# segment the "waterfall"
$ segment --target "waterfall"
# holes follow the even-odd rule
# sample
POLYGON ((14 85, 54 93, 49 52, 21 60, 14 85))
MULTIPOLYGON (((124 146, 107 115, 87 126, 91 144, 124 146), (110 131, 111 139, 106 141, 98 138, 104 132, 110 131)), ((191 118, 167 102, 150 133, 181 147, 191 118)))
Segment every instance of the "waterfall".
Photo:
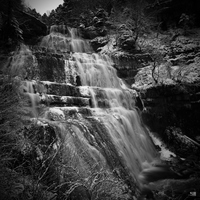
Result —
POLYGON ((64 144, 66 158, 63 158, 66 163, 71 162, 78 168, 79 173, 83 174, 81 180, 92 188, 95 182, 89 182, 88 177, 92 170, 96 172, 104 169, 115 172, 113 176, 117 176, 120 178, 126 177, 126 181, 130 183, 134 182, 138 187, 142 186, 141 177, 142 171, 152 167, 158 156, 147 130, 141 120, 135 105, 136 92, 132 90, 118 77, 111 58, 109 56, 98 54, 93 52, 88 41, 81 39, 76 29, 70 29, 63 26, 55 26, 50 29, 50 34, 44 37, 40 45, 51 50, 54 53, 62 55, 64 59, 64 69, 61 73, 65 73, 65 82, 56 83, 56 81, 40 80, 36 82, 25 81, 24 87, 31 99, 34 116, 36 111, 35 106, 36 102, 48 102, 48 107, 43 115, 39 116, 39 120, 48 122, 59 128, 60 135, 64 138, 64 144), (74 81, 70 82, 71 78, 74 81))
POLYGON ((55 25, 50 28, 50 34, 46 36, 42 39, 41 46, 43 46, 52 50, 55 52, 61 52, 59 51, 66 52, 90 52, 92 51, 91 47, 88 44, 88 42, 79 38, 76 29, 72 28, 66 28, 65 26, 61 25, 57 26, 55 25))

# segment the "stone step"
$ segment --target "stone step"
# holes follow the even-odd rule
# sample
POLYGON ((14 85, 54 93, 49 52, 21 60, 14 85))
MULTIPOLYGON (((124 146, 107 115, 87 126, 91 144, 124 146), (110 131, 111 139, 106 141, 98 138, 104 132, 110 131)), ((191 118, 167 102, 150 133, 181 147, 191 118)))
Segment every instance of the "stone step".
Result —
POLYGON ((91 96, 87 93, 84 94, 84 87, 83 89, 79 89, 79 87, 77 87, 71 84, 61 83, 46 81, 24 81, 22 85, 22 88, 23 92, 33 93, 55 95, 60 96, 64 96, 83 97, 89 97, 91 96), (83 91, 83 95, 82 93, 83 91))
POLYGON ((69 106, 73 106, 82 107, 82 106, 86 107, 86 106, 90 107, 91 105, 91 99, 89 98, 79 97, 67 96, 49 95, 47 94, 31 93, 26 92, 25 95, 27 97, 30 104, 30 105, 35 106, 39 105, 40 104, 44 104, 48 106, 62 106, 64 107, 69 106))
POLYGON ((71 57, 71 61, 73 62, 77 62, 77 61, 81 63, 88 63, 105 64, 114 65, 113 61, 106 55, 102 55, 95 53, 89 53, 91 54, 85 53, 73 53, 71 57))
POLYGON ((38 98, 34 97, 34 99, 39 98, 38 102, 43 102, 46 104, 50 105, 83 106, 98 107, 102 108, 117 107, 121 106, 130 109, 134 108, 135 104, 136 92, 127 88, 123 89, 111 88, 105 88, 85 86, 79 86, 79 87, 69 84, 60 83, 44 81, 37 82, 33 81, 31 82, 27 82, 23 89, 27 93, 28 93, 30 97, 32 92, 33 96, 38 94, 38 98))
POLYGON ((48 94, 62 96, 67 96, 80 97, 82 96, 79 90, 76 86, 70 84, 60 83, 44 81, 40 81, 38 85, 38 86, 37 90, 43 89, 38 93, 43 93, 41 92, 48 94))
POLYGON ((51 106, 59 105, 60 106, 76 106, 80 107, 91 106, 91 102, 90 98, 78 97, 66 96, 50 95, 42 95, 41 98, 41 103, 51 106))
POLYGON ((75 116, 80 117, 79 114, 86 116, 92 116, 92 112, 91 108, 87 107, 77 107, 71 106, 73 107, 50 107, 47 112, 46 110, 45 117, 47 119, 53 121, 63 121, 69 118, 72 119, 74 115, 75 116))
POLYGON ((90 87, 89 90, 90 90, 92 106, 95 107, 105 108, 114 107, 124 107, 127 109, 131 109, 135 107, 136 92, 133 90, 125 89, 107 88, 90 87))

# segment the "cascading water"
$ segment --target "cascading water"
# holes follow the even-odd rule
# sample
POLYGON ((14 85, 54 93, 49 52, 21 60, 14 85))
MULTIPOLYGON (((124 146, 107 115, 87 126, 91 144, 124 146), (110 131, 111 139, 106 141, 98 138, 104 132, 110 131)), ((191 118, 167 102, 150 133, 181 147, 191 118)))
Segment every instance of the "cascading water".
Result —
MULTIPOLYGON (((113 63, 109 56, 93 53, 88 42, 78 37, 76 29, 67 29, 60 26, 53 26, 51 30, 50 34, 42 39, 41 46, 50 49, 54 52, 63 55, 65 68, 64 71, 66 79, 64 83, 47 82, 47 80, 40 80, 39 83, 31 83, 25 80, 25 90, 29 93, 35 93, 33 86, 37 92, 37 97, 42 101, 48 101, 49 106, 52 99, 59 101, 59 105, 49 107, 45 113, 38 118, 42 121, 46 121, 60 128, 60 133, 64 139, 66 156, 72 155, 76 161, 76 166, 80 165, 79 170, 85 173, 81 180, 84 180, 86 185, 90 183, 91 189, 95 182, 90 182, 88 177, 92 170, 98 172, 105 168, 115 172, 114 175, 121 178, 130 176, 134 181, 137 187, 142 185, 141 179, 143 179, 142 172, 150 167, 157 158, 157 153, 145 127, 141 121, 135 105, 135 92, 129 89, 121 79, 117 77, 116 69, 113 67, 113 63), (73 75, 73 80, 70 84, 68 76, 73 75), (54 95, 51 88, 57 88, 54 95), (57 93, 62 93, 60 100, 57 93), (80 105, 85 105, 80 107, 74 105, 74 103, 80 105), (64 101, 66 106, 60 106, 64 101), (125 170, 128 176, 123 175, 125 170), (40 94, 45 92, 45 97, 40 94), (59 91, 58 86, 63 90, 59 91), (70 56, 66 56, 67 52, 70 56)), ((35 114, 35 96, 30 95, 32 102, 33 111, 35 114)), ((133 181, 125 180, 132 184, 133 181)), ((139 196, 136 191, 135 196, 139 196)), ((65 158, 66 162, 70 162, 65 158)))
MULTIPOLYGON (((136 109, 133 94, 123 82, 122 80, 117 77, 116 69, 112 67, 113 63, 109 56, 105 55, 100 55, 95 53, 89 54, 86 52, 77 52, 72 55, 72 60, 74 60, 78 67, 78 72, 81 79, 81 85, 85 86, 89 86, 89 91, 92 97, 93 104, 95 107, 93 110, 93 114, 101 119, 105 125, 111 138, 113 142, 117 148, 121 157, 125 160, 127 166, 130 170, 133 176, 134 176, 138 179, 138 175, 142 170, 146 162, 147 163, 151 163, 155 158, 156 153, 151 141, 145 128, 142 124, 140 118, 136 109), (100 110, 98 103, 98 99, 101 99, 107 100, 108 106, 106 109, 102 108, 100 110), (102 93, 103 97, 98 97, 98 93, 102 93), (97 91, 101 89, 101 92, 97 91)), ((90 49, 87 43, 84 43, 85 46, 84 49, 90 49)), ((76 35, 73 35, 72 40, 72 44, 75 37, 76 39, 76 35)), ((75 44, 78 46, 83 44, 83 42, 75 44)))
POLYGON ((62 25, 58 26, 55 25, 50 28, 50 34, 44 37, 40 45, 50 49, 55 51, 55 52, 59 51, 66 52, 91 52, 92 50, 90 46, 89 47, 88 42, 76 37, 77 36, 77 32, 76 29, 74 29, 66 28, 66 27, 62 25))

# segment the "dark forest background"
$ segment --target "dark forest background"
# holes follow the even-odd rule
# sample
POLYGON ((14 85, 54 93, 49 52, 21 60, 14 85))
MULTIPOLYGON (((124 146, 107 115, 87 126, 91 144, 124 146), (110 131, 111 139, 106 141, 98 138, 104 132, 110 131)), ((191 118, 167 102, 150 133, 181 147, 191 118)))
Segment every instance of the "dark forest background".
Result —
MULTIPOLYGON (((94 26, 99 26, 103 23, 107 27, 111 29, 117 30, 119 24, 128 24, 130 28, 137 34, 138 32, 142 33, 142 29, 145 30, 153 29, 157 31, 186 26, 191 28, 200 26, 200 14, 199 10, 200 4, 199 0, 140 0, 95 0, 96 1, 88 0, 64 0, 63 4, 59 5, 56 9, 41 15, 35 10, 27 7, 22 0, 0 0, 0 24, 1 42, 6 43, 15 43, 23 41, 29 41, 38 36, 47 34, 50 26, 55 25, 66 25, 70 27, 83 28, 94 26), (103 17, 103 21, 97 21, 99 19, 103 17), (101 12, 100 9, 104 9, 104 13, 101 12)), ((103 34, 106 34, 105 30, 103 34)))

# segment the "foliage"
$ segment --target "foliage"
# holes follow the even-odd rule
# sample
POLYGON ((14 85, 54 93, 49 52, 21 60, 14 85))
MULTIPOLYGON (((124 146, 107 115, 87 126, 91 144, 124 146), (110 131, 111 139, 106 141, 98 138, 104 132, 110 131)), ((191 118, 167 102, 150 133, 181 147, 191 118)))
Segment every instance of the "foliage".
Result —
POLYGON ((61 23, 67 24, 70 22, 70 18, 73 19, 78 19, 81 13, 87 12, 88 11, 92 11, 92 12, 97 10, 100 8, 105 9, 109 14, 114 6, 115 8, 119 7, 127 1, 125 0, 106 0, 108 1, 102 0, 64 0, 63 4, 58 6, 55 10, 50 11, 42 16, 44 18, 48 17, 48 25, 56 24, 61 23), (57 21, 59 23, 54 23, 57 21))
POLYGON ((24 170, 19 166, 15 164, 19 161, 20 163, 17 151, 21 148, 25 140, 20 136, 21 129, 28 123, 25 117, 28 112, 26 109, 28 103, 21 94, 21 83, 20 74, 22 69, 18 66, 20 62, 12 62, 12 58, 7 55, 5 57, 5 64, 1 64, 1 69, 3 73, 0 76, 0 165, 1 169, 0 174, 0 195, 2 200, 7 199, 7 200, 14 199, 28 199, 28 196, 24 197, 20 197, 20 194, 25 190, 24 181, 25 183, 24 175, 25 177, 24 170))
MULTIPOLYGON (((160 66, 164 61, 163 55, 158 51, 153 50, 155 51, 152 54, 151 52, 152 64, 152 77, 155 82, 155 83, 159 83, 159 82, 161 78, 160 75, 161 77, 159 69, 160 66)), ((166 67, 168 70, 167 66, 166 67)))
POLYGON ((42 20, 48 25, 50 26, 53 25, 59 25, 64 24, 73 27, 78 26, 78 23, 79 25, 81 19, 80 16, 83 16, 84 13, 91 13, 98 10, 100 8, 104 8, 112 7, 111 4, 111 0, 106 1, 102 0, 94 0, 96 1, 90 0, 64 0, 64 2, 63 4, 58 6, 55 10, 49 11, 49 13, 45 14, 42 16, 42 20))
POLYGON ((147 9, 149 5, 146 0, 141 0, 131 1, 127 0, 126 2, 121 8, 117 7, 113 7, 110 17, 110 20, 112 24, 111 28, 113 28, 113 31, 117 33, 116 41, 118 46, 125 50, 132 51, 136 49, 137 49, 138 44, 138 38, 150 32, 154 25, 153 17, 151 17, 151 13, 146 14, 146 9, 147 9))
POLYGON ((61 165, 65 170, 63 174, 64 177, 63 182, 59 187, 62 191, 63 185, 65 188, 63 195, 68 198, 73 196, 74 192, 76 193, 77 188, 82 187, 90 194, 87 195, 92 197, 90 198, 96 200, 106 199, 115 200, 119 199, 121 200, 125 200, 130 198, 124 183, 122 180, 117 178, 113 175, 115 170, 117 171, 117 168, 111 171, 102 163, 98 163, 97 161, 93 161, 93 163, 89 164, 91 162, 89 156, 88 158, 87 153, 81 146, 76 153, 71 147, 69 141, 64 141, 63 145, 61 150, 62 154, 61 162, 57 164, 61 165), (82 162, 85 162, 83 166, 82 162))
MULTIPOLYGON (((100 163, 94 161, 92 165, 88 166, 89 159, 87 156, 87 152, 80 147, 76 153, 71 146, 73 146, 68 139, 71 137, 69 132, 70 130, 70 124, 65 124, 51 123, 43 121, 35 121, 30 125, 18 131, 18 142, 15 141, 11 147, 15 147, 14 151, 12 151, 14 161, 11 160, 8 170, 14 173, 12 177, 10 172, 6 174, 10 175, 9 184, 7 187, 10 192, 13 188, 17 188, 11 193, 9 192, 5 198, 9 199, 12 197, 22 199, 39 199, 43 200, 48 199, 85 199, 83 198, 98 200, 104 199, 117 200, 125 200, 130 199, 127 188, 122 180, 114 176, 112 171, 111 171, 100 163), (65 139, 60 135, 65 130, 65 139), (82 162, 86 162, 83 166, 82 162)), ((4 192, 0 186, 0 194, 4 192)))
POLYGON ((17 172, 12 169, 12 164, 16 158, 14 157, 13 152, 17 145, 19 139, 16 133, 16 131, 20 129, 23 125, 22 115, 23 111, 23 102, 19 95, 19 90, 20 82, 16 79, 14 79, 9 76, 1 76, 0 97, 0 165, 1 169, 0 174, 1 179, 0 184, 0 195, 2 199, 10 199, 16 195, 20 189, 20 185, 18 182, 19 176, 17 172))

